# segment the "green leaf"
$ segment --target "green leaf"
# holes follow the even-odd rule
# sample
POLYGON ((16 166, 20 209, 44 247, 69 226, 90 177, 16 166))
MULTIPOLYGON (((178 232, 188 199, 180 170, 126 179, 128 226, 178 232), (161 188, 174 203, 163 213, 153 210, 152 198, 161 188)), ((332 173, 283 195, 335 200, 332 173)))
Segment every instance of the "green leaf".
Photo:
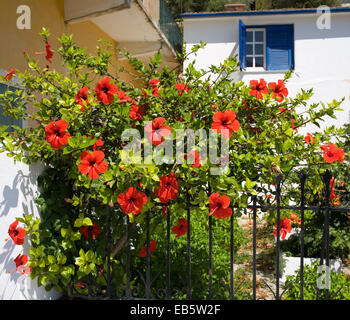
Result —
POLYGON ((91 262, 94 261, 95 257, 95 253, 91 250, 88 250, 85 255, 85 258, 87 262, 91 262))
POLYGON ((80 257, 76 257, 78 258, 75 258, 75 264, 78 266, 83 266, 85 263, 84 259, 80 257))
POLYGON ((82 225, 85 226, 92 226, 93 224, 90 218, 87 217, 83 219, 82 225))
POLYGON ((56 262, 56 260, 54 256, 50 255, 48 255, 47 259, 50 265, 51 264, 57 263, 56 262))
POLYGON ((294 145, 294 141, 289 139, 288 139, 286 140, 285 140, 282 146, 282 152, 284 153, 289 150, 292 149, 293 145, 294 145))
POLYGON ((60 232, 61 230, 61 235, 64 239, 65 238, 68 232, 68 229, 62 228, 61 228, 60 232))

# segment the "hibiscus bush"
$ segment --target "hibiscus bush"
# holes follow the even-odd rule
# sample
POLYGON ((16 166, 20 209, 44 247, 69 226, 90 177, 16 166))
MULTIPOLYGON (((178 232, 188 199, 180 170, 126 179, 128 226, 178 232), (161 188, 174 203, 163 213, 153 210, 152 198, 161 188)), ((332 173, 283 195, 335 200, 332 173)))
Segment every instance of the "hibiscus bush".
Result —
MULTIPOLYGON (((350 259, 350 213, 346 212, 334 212, 330 214, 330 245, 329 252, 331 258, 350 259)), ((323 235, 324 215, 313 211, 305 211, 305 256, 317 258, 321 256, 323 235)), ((335 166, 332 171, 333 177, 330 182, 330 199, 333 207, 340 206, 350 208, 350 203, 349 188, 350 170, 349 166, 335 166)), ((292 256, 300 256, 300 240, 297 232, 281 244, 281 249, 292 256)), ((348 154, 350 147, 350 125, 345 125, 339 132, 339 139, 344 148, 344 152, 348 154)), ((291 232, 292 226, 299 230, 300 224, 300 219, 295 213, 291 213, 289 217, 284 218, 286 222, 286 228, 282 228, 284 233, 291 232)), ((314 205, 320 205, 319 199, 315 199, 312 203, 314 205)))
MULTIPOLYGON (((98 47, 96 56, 91 55, 74 43, 72 36, 64 35, 59 39, 61 47, 57 49, 51 48, 48 30, 44 29, 42 35, 46 51, 47 66, 41 66, 35 58, 25 54, 28 65, 27 70, 12 70, 12 74, 4 76, 4 81, 10 82, 14 72, 22 81, 22 88, 13 93, 7 92, 0 96, 4 114, 36 124, 22 129, 18 127, 2 127, 0 134, 1 150, 16 160, 31 164, 40 162, 44 168, 39 180, 40 196, 37 200, 41 210, 41 220, 33 220, 32 216, 18 217, 17 221, 26 229, 26 237, 31 243, 27 265, 40 285, 66 292, 71 284, 79 293, 87 293, 87 282, 93 279, 95 293, 104 295, 106 291, 106 247, 110 245, 113 286, 121 291, 126 282, 125 266, 126 221, 130 230, 132 290, 142 290, 146 260, 146 221, 149 216, 151 261, 154 290, 165 287, 166 220, 169 213, 171 225, 172 288, 177 290, 176 296, 181 299, 186 292, 187 212, 191 212, 191 244, 193 287, 193 297, 204 298, 208 279, 208 215, 213 221, 213 285, 223 298, 228 295, 230 247, 230 216, 234 216, 235 232, 235 251, 246 241, 237 220, 242 211, 231 207, 246 208, 252 194, 258 196, 258 203, 267 203, 266 195, 275 193, 275 176, 283 171, 285 175, 283 194, 284 201, 298 201, 297 171, 301 165, 310 175, 307 185, 307 201, 312 201, 323 186, 319 173, 348 161, 339 141, 334 142, 339 131, 333 127, 304 136, 298 133, 298 128, 310 124, 317 124, 339 110, 341 101, 334 101, 329 104, 308 104, 307 100, 312 96, 312 90, 302 90, 293 98, 289 97, 287 82, 292 73, 286 73, 285 78, 267 84, 263 78, 246 85, 241 81, 233 82, 232 75, 239 70, 239 63, 234 56, 218 66, 211 66, 209 71, 195 69, 195 59, 183 70, 179 67, 172 69, 164 65, 159 52, 146 63, 122 51, 133 69, 136 78, 125 83, 119 76, 130 71, 123 68, 111 72, 111 51, 108 45, 98 47), (63 74, 53 69, 50 63, 53 55, 58 55, 67 71, 63 74), (194 137, 189 134, 183 142, 169 143, 187 129, 196 133, 194 137), (107 243, 107 206, 111 212, 111 240, 107 243), (204 135, 211 136, 219 141, 217 151, 204 135), (206 156, 206 146, 208 151, 214 150, 218 161, 206 156), (181 146, 174 162, 170 155, 181 146), (125 131, 134 133, 133 138, 125 139, 125 131)), ((206 45, 202 43, 193 47, 186 54, 178 54, 179 65, 206 45)))

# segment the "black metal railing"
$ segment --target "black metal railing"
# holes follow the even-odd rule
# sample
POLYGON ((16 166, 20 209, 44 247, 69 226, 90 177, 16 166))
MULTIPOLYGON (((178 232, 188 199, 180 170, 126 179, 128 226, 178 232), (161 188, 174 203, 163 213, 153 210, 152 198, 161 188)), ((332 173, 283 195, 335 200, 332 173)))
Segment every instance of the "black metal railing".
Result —
MULTIPOLYGON (((324 193, 322 205, 306 205, 305 200, 305 186, 308 176, 303 170, 299 174, 300 203, 294 205, 284 204, 282 200, 282 185, 283 175, 277 176, 275 180, 275 193, 276 205, 267 205, 261 204, 256 195, 251 196, 251 200, 246 208, 251 210, 252 216, 252 294, 246 293, 245 298, 257 301, 257 218, 258 210, 276 210, 276 235, 275 286, 274 290, 265 282, 266 287, 272 292, 275 300, 281 300, 286 288, 281 293, 280 276, 280 261, 281 255, 280 240, 281 230, 280 219, 282 210, 291 210, 299 212, 301 220, 300 229, 300 300, 304 300, 304 259, 305 245, 304 241, 305 233, 305 211, 324 212, 322 248, 320 255, 320 265, 330 266, 330 214, 334 212, 350 212, 350 207, 332 206, 330 196, 330 184, 333 175, 327 170, 322 177, 324 185, 324 193)), ((146 258, 145 275, 141 275, 144 291, 136 290, 131 287, 132 275, 131 253, 132 247, 130 233, 132 225, 127 215, 125 226, 126 237, 125 250, 125 267, 126 279, 124 288, 112 288, 111 265, 111 208, 107 204, 106 209, 107 249, 106 247, 107 273, 106 279, 107 287, 105 295, 98 295, 93 292, 93 282, 92 277, 88 277, 88 296, 79 294, 72 282, 70 288, 70 297, 80 297, 100 299, 160 299, 172 300, 174 292, 171 280, 171 265, 172 261, 171 250, 171 213, 169 206, 165 203, 166 217, 166 255, 164 268, 165 278, 165 290, 155 298, 152 292, 151 265, 150 236, 150 211, 145 212, 146 248, 146 258)), ((186 206, 187 221, 186 258, 186 291, 184 295, 187 300, 192 299, 192 287, 191 260, 192 256, 191 229, 191 208, 197 206, 191 203, 190 194, 187 189, 186 206)), ((235 300, 235 292, 239 287, 235 286, 235 280, 234 263, 235 259, 234 240, 235 235, 234 224, 235 214, 242 208, 231 206, 233 213, 230 219, 230 241, 229 245, 230 251, 229 272, 230 276, 228 290, 230 300, 235 300)), ((208 275, 207 300, 214 299, 213 284, 213 218, 209 215, 208 220, 208 275)), ((325 299, 335 298, 329 296, 329 288, 325 288, 325 299)), ((320 297, 320 289, 315 285, 318 300, 320 297)), ((92 247, 90 230, 89 235, 89 246, 92 247)), ((210 186, 206 191, 211 195, 210 186)))
POLYGON ((178 26, 174 20, 172 15, 165 1, 166 0, 159 0, 159 22, 160 28, 165 35, 172 46, 176 51, 181 52, 182 50, 183 39, 182 38, 182 34, 178 26))

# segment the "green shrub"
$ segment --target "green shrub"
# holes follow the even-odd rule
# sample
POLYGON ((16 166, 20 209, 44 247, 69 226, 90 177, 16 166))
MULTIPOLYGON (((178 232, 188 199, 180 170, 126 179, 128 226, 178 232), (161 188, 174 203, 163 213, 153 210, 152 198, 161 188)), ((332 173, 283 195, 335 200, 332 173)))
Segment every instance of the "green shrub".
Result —
MULTIPOLYGON (((329 298, 337 300, 350 300, 350 279, 343 273, 338 274, 330 270, 330 279, 329 298)), ((317 300, 317 284, 319 275, 317 270, 320 264, 318 261, 314 261, 311 266, 305 266, 304 271, 304 300, 317 300)), ((284 298, 287 300, 300 300, 300 270, 298 270, 295 275, 291 276, 287 276, 287 279, 285 283, 285 288, 289 288, 285 293, 284 298)), ((319 299, 325 299, 325 289, 320 289, 319 295, 319 299)))

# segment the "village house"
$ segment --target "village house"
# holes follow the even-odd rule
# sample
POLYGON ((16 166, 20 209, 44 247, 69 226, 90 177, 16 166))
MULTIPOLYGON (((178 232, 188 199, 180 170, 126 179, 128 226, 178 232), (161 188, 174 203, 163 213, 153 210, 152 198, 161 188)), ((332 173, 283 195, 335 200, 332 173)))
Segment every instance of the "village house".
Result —
MULTIPOLYGON (((184 41, 189 51, 192 46, 204 41, 208 44, 186 63, 196 60, 195 67, 207 70, 210 65, 219 65, 227 58, 237 55, 240 62, 240 71, 233 75, 233 81, 243 80, 248 86, 250 81, 262 78, 269 82, 275 82, 279 79, 283 79, 286 71, 293 70, 293 74, 287 85, 290 96, 294 96, 303 89, 314 89, 314 96, 310 99, 310 103, 330 102, 334 99, 338 100, 345 99, 341 106, 344 111, 337 111, 335 120, 329 117, 321 125, 321 129, 331 125, 341 126, 349 121, 350 100, 350 7, 338 8, 296 9, 258 11, 242 11, 242 5, 237 7, 233 5, 228 8, 233 11, 202 13, 186 13, 182 14, 184 30, 184 41)), ((300 128, 299 132, 303 133, 321 130, 312 124, 304 128, 300 128)))

